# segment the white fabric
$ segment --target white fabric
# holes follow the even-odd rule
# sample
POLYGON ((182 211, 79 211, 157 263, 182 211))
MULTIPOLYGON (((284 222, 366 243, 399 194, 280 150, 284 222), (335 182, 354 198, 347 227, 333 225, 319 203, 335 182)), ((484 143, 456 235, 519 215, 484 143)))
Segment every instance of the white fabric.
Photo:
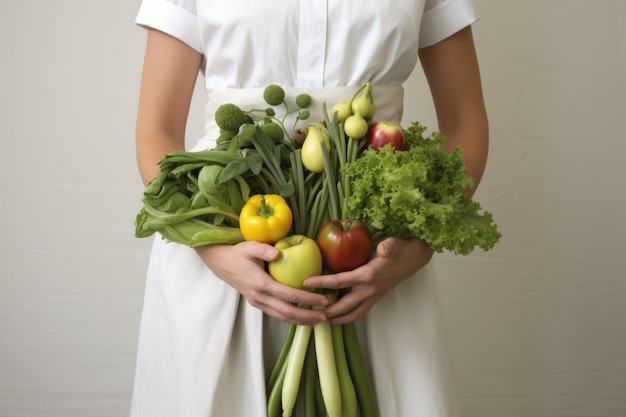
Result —
MULTIPOLYGON (((369 80, 374 82, 379 117, 399 121, 402 114, 402 84, 415 66, 420 33, 426 30, 429 44, 442 39, 474 21, 476 16, 467 0, 427 2, 428 15, 446 23, 447 32, 420 24, 425 7, 424 1, 395 0, 387 2, 356 0, 242 2, 144 0, 136 23, 168 32, 201 51, 205 58, 206 90, 210 97, 206 112, 207 125, 205 135, 194 149, 210 147, 217 134, 211 115, 221 102, 235 102, 243 106, 261 104, 260 88, 270 83, 296 87, 287 92, 309 91, 314 97, 331 105, 350 96, 354 86, 369 80), (198 18, 193 29, 187 26, 197 11, 198 18)), ((234 289, 215 277, 190 248, 175 244, 167 244, 157 237, 154 243, 147 279, 131 417, 190 417, 265 416, 265 376, 282 340, 284 325, 268 318, 247 303, 234 289)), ((450 417, 458 414, 440 319, 441 312, 436 277, 428 267, 387 294, 358 325, 373 376, 382 417, 450 417)))
POLYGON ((259 87, 278 82, 285 86, 313 87, 322 86, 355 86, 366 80, 381 84, 401 84, 408 78, 416 63, 418 46, 429 46, 470 24, 477 18, 470 0, 389 0, 382 2, 371 0, 326 0, 304 1, 267 0, 262 2, 209 0, 202 1, 180 0, 144 0, 136 20, 138 24, 154 27, 177 37, 205 55, 205 85, 208 95, 231 88, 259 87))

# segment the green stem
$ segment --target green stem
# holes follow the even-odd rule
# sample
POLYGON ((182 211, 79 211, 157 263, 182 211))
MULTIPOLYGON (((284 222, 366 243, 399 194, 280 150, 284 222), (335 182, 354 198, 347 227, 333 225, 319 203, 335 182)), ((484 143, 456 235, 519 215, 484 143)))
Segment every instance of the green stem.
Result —
POLYGON ((295 407, 301 382, 304 363, 308 349, 312 329, 312 325, 297 325, 294 337, 287 361, 287 368, 282 391, 282 399, 283 417, 291 417, 294 407, 295 407))
POLYGON ((282 184, 276 180, 277 179, 273 175, 267 168, 263 168, 258 175, 263 177, 264 183, 269 185, 268 186, 265 194, 279 194, 280 190, 284 188, 284 184, 282 184))
POLYGON ((308 194, 306 204, 306 208, 307 212, 311 212, 313 204, 324 184, 323 177, 324 176, 318 175, 315 182, 308 188, 308 194))
POLYGON ((325 198, 323 197, 327 196, 327 186, 325 182, 323 182, 321 191, 316 194, 311 206, 311 217, 309 220, 306 236, 307 236, 313 239, 317 239, 317 233, 319 230, 319 225, 323 216, 324 211, 322 208, 327 206, 324 204, 325 198))
POLYGON ((329 195, 327 182, 323 181, 322 188, 315 198, 311 212, 312 214, 307 231, 307 236, 316 239, 321 226, 328 217, 328 211, 324 209, 328 206, 329 195))
POLYGON ((316 372, 315 397, 317 417, 327 417, 326 408, 324 403, 322 394, 321 389, 321 385, 319 379, 319 374, 316 369, 316 372))
POLYGON ((344 203, 342 202, 345 202, 345 193, 343 188, 342 181, 338 181, 337 183, 337 187, 338 199, 341 203, 340 202, 341 217, 342 219, 346 217, 346 208, 344 203))
POLYGON ((303 171, 303 167, 300 148, 290 154, 290 159, 292 170, 292 176, 294 180, 294 184, 296 191, 297 199, 297 203, 293 209, 294 211, 294 218, 298 220, 295 226, 295 234, 304 234, 306 227, 306 219, 305 214, 307 213, 306 208, 307 201, 306 196, 306 188, 303 171))
POLYGON ((340 168, 345 165, 346 161, 346 145, 345 136, 342 141, 343 126, 337 122, 337 119, 334 114, 331 120, 327 111, 325 103, 322 107, 324 118, 324 123, 330 139, 335 149, 338 160, 338 167, 340 168))
MULTIPOLYGON (((326 221, 330 220, 330 217, 328 211, 324 211, 318 220, 318 222, 316 226, 318 231, 319 230, 320 230, 322 226, 326 221)), ((329 197, 329 193, 325 192, 322 196, 321 202, 320 203, 322 207, 327 207, 328 205, 329 197)))
POLYGON ((336 179, 334 170, 331 164, 331 159, 328 151, 325 146, 322 146, 323 155, 324 161, 324 175, 326 179, 328 187, 329 197, 330 203, 328 207, 329 212, 331 219, 340 219, 341 213, 337 192, 336 179))
POLYGON ((333 347, 338 377, 339 379, 341 390, 342 417, 357 417, 357 403, 355 389, 349 370, 347 361, 343 334, 342 325, 338 324, 331 325, 333 347))
POLYGON ((270 392, 268 396, 267 407, 267 417, 281 417, 282 413, 282 389, 284 384, 284 380, 286 375, 287 366, 287 362, 285 361, 280 369, 276 379, 275 383, 272 387, 270 392))
POLYGON ((277 358, 273 369, 267 381, 268 390, 275 385, 282 368, 285 363, 295 334, 296 326, 295 324, 290 324, 287 331, 281 350, 277 358))
MULTIPOLYGON (((272 175, 280 181, 280 183, 284 185, 286 182, 284 175, 280 166, 277 166, 278 162, 273 158, 273 155, 269 155, 266 150, 261 144, 255 135, 252 140, 255 148, 259 153, 268 169, 272 175)), ((257 127, 257 134, 264 134, 260 127, 257 127)))
POLYGON ((144 208, 147 213, 158 218, 164 224, 176 224, 182 221, 192 219, 192 218, 204 215, 210 215, 217 214, 226 216, 239 222, 239 215, 232 212, 225 211, 214 207, 208 207, 190 210, 183 213, 169 213, 158 210, 148 205, 144 205, 144 208))
POLYGON ((265 195, 262 194, 260 198, 261 202, 256 211, 257 215, 264 218, 268 218, 274 215, 274 210, 271 206, 266 203, 265 195))
MULTIPOLYGON (((348 177, 340 170, 340 174, 341 182, 343 185, 343 195, 341 207, 342 207, 343 215, 345 216, 347 201, 351 195, 351 183, 348 177)), ((348 144, 347 153, 347 164, 352 163, 356 158, 358 150, 358 141, 347 137, 348 144)))
POLYGON ((343 329, 344 343, 346 351, 346 356, 350 372, 354 385, 361 417, 378 417, 377 405, 374 391, 369 378, 364 357, 361 350, 355 323, 343 324, 343 329))
POLYGON ((365 82, 367 83, 362 84, 354 93, 348 102, 351 105, 353 101, 359 94, 362 90, 372 84, 369 82, 365 82))
POLYGON ((317 365, 315 356, 314 339, 310 338, 305 360, 304 380, 305 404, 305 417, 317 417, 316 387, 318 383, 317 365))

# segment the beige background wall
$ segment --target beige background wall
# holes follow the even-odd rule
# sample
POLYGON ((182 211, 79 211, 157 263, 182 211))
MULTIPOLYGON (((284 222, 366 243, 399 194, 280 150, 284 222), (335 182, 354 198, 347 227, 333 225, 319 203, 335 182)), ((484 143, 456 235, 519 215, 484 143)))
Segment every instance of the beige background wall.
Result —
MULTIPOLYGON (((616 417, 626 415, 626 234, 623 156, 626 152, 626 1, 617 0, 475 0, 482 18, 475 28, 491 122, 492 145, 487 174, 476 197, 494 214, 505 236, 495 251, 463 258, 444 255, 437 257, 449 326, 452 359, 464 417, 616 417)), ((144 32, 132 25, 139 1, 0 0, 0 199, 0 417, 50 416, 71 417, 127 415, 149 240, 135 240, 132 225, 142 189, 134 164, 133 132, 144 32)), ((406 121, 419 120, 434 127, 434 117, 420 72, 408 82, 406 121)), ((190 124, 190 139, 201 132, 202 97, 197 98, 190 124)))

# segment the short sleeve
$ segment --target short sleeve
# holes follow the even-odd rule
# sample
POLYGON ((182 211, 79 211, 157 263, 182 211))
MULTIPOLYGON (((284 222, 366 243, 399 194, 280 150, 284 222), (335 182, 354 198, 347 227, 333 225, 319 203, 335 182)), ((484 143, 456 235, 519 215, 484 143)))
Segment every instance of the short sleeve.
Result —
POLYGON ((471 0, 426 0, 424 12, 421 24, 419 47, 425 47, 430 46, 445 39, 450 36, 475 22, 479 18, 471 0))
POLYGON ((148 27, 156 29, 166 33, 180 40, 199 52, 203 54, 200 38, 199 25, 197 16, 195 0, 143 0, 136 18, 135 23, 143 27, 148 27))

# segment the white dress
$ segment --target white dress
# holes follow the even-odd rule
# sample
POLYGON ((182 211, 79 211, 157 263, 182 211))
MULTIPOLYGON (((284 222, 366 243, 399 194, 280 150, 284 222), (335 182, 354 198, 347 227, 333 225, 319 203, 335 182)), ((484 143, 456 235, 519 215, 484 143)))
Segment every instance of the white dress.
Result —
MULTIPOLYGON (((155 28, 175 36, 204 55, 205 86, 208 96, 205 133, 194 149, 211 148, 217 135, 212 113, 223 102, 235 102, 244 107, 260 104, 262 87, 274 83, 287 87, 288 95, 307 90, 317 101, 311 109, 319 108, 322 100, 330 104, 350 96, 355 87, 366 81, 373 81, 378 118, 401 120, 403 91, 401 86, 416 65, 418 48, 434 44, 475 21, 477 17, 470 0, 279 0, 257 1, 231 0, 143 0, 137 19, 139 25, 155 28)), ((266 400, 265 377, 279 348, 286 326, 253 307, 231 287, 213 275, 189 247, 165 242, 157 236, 150 260, 140 332, 135 382, 130 415, 134 417, 264 417, 266 400)), ((362 345, 370 366, 381 417, 446 417, 459 416, 441 321, 441 308, 436 279, 431 267, 427 267, 386 295, 358 324, 362 345)))

